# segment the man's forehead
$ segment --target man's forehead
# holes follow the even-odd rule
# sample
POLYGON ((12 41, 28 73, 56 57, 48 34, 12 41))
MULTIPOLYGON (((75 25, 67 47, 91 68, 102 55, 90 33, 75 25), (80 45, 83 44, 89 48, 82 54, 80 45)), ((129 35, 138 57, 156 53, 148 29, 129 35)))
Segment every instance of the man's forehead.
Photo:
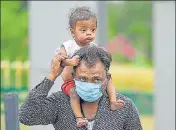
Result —
POLYGON ((87 62, 80 62, 80 64, 77 68, 77 73, 81 74, 85 73, 83 74, 93 74, 98 75, 96 74, 101 75, 105 73, 105 68, 102 62, 98 61, 94 64, 96 65, 90 66, 89 66, 85 63, 87 62))

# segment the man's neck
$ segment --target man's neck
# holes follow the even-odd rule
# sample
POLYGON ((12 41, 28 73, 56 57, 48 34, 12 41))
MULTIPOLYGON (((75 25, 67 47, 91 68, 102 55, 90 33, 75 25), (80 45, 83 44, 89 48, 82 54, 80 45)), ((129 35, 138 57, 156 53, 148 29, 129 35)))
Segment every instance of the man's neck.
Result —
POLYGON ((90 120, 95 118, 96 114, 98 110, 98 105, 100 100, 98 100, 98 101, 90 103, 91 102, 86 102, 82 103, 82 110, 84 114, 84 116, 90 120))

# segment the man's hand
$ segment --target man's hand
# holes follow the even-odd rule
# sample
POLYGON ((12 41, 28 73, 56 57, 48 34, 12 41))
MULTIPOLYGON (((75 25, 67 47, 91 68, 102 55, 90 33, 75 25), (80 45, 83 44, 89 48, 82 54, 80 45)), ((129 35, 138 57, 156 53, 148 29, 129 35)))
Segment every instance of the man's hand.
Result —
POLYGON ((51 63, 51 67, 48 77, 48 79, 53 81, 62 73, 63 69, 64 68, 60 65, 62 61, 66 59, 68 57, 62 54, 59 54, 54 57, 53 58, 51 63))

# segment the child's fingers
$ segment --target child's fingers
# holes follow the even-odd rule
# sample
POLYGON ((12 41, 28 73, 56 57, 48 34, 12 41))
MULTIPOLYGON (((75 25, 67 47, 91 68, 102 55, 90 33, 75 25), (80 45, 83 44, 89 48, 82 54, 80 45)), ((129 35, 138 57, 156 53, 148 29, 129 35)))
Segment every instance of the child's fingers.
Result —
POLYGON ((65 58, 65 59, 68 58, 64 53, 59 53, 55 56, 61 56, 65 58))
POLYGON ((56 62, 60 61, 58 62, 60 62, 65 59, 66 59, 65 56, 59 55, 57 55, 55 61, 56 62))
POLYGON ((78 59, 80 58, 79 55, 74 56, 78 59))
POLYGON ((79 63, 79 61, 75 63, 76 67, 79 63))

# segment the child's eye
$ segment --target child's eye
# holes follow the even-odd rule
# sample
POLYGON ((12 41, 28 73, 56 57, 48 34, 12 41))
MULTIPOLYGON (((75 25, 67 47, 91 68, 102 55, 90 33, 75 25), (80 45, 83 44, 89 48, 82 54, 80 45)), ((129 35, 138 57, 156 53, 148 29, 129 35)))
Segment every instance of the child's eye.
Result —
POLYGON ((92 29, 92 32, 96 31, 94 30, 96 29, 92 29))
POLYGON ((82 33, 83 32, 87 31, 85 29, 81 29, 82 33))

